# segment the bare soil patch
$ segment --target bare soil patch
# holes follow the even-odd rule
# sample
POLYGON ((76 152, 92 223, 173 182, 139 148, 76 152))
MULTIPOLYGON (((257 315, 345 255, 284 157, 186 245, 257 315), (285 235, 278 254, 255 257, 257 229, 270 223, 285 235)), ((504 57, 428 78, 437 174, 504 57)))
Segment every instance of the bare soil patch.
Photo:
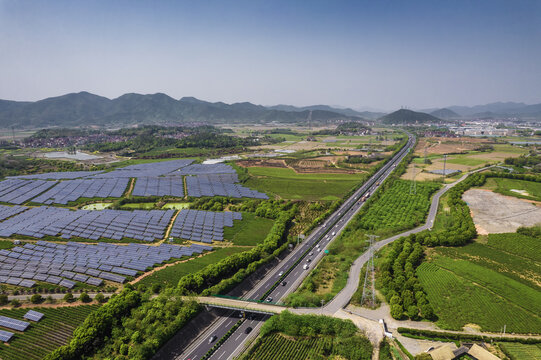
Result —
POLYGON ((420 139, 415 150, 416 155, 420 155, 423 156, 425 147, 427 147, 427 154, 440 154, 459 153, 473 150, 481 144, 490 142, 490 139, 485 139, 464 137, 462 138, 424 138, 420 139))
POLYGON ((474 223, 479 234, 484 235, 491 233, 498 233, 515 232, 520 226, 532 226, 541 223, 541 207, 537 206, 533 202, 498 194, 491 191, 480 189, 470 189, 464 193, 463 198, 470 208, 474 223))
POLYGON ((242 167, 269 167, 286 168, 288 167, 285 161, 286 160, 276 159, 261 159, 259 160, 245 160, 237 161, 236 164, 242 167))

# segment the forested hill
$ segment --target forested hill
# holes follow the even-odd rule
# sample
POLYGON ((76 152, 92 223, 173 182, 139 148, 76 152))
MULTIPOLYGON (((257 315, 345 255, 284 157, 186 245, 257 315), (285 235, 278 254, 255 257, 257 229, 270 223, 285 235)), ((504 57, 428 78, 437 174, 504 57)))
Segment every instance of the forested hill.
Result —
POLYGON ((268 123, 272 122, 291 123, 306 123, 311 117, 311 124, 323 124, 346 121, 355 121, 364 120, 360 117, 348 115, 326 110, 317 110, 291 111, 272 109, 246 102, 242 103, 228 104, 221 102, 211 103, 191 97, 187 97, 177 100, 165 94, 161 93, 146 95, 132 93, 123 95, 115 99, 110 99, 85 92, 79 92, 32 102, 23 102, 0 100, 0 127, 4 128, 14 126, 18 128, 57 126, 70 127, 96 125, 119 127, 136 124, 172 124, 201 122, 213 124, 218 123, 268 123))
POLYGON ((399 110, 384 116, 378 119, 380 121, 385 124, 404 124, 427 123, 437 123, 441 121, 441 119, 426 113, 418 112, 406 109, 401 109, 399 110))

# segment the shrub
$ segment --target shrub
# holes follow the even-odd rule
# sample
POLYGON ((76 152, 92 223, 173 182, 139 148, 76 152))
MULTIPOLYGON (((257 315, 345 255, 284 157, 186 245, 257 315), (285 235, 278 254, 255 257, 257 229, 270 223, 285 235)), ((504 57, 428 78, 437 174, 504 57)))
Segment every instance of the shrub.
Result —
POLYGON ((70 303, 75 301, 75 299, 72 293, 71 292, 67 292, 69 293, 66 293, 63 299, 67 302, 70 303))
POLYGON ((38 304, 43 302, 44 299, 43 298, 40 294, 35 294, 30 297, 30 302, 34 304, 38 304))
POLYGON ((84 303, 88 303, 92 301, 91 297, 85 292, 84 292, 80 294, 79 300, 84 303))

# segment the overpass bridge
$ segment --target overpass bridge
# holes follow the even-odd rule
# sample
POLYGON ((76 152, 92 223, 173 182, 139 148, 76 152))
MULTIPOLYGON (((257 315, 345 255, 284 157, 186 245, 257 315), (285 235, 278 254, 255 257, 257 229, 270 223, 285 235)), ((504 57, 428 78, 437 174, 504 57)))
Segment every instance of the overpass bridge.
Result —
POLYGON ((201 297, 187 297, 186 299, 194 300, 209 307, 253 313, 267 315, 271 315, 278 314, 290 308, 284 306, 268 303, 249 301, 232 298, 222 297, 201 297))

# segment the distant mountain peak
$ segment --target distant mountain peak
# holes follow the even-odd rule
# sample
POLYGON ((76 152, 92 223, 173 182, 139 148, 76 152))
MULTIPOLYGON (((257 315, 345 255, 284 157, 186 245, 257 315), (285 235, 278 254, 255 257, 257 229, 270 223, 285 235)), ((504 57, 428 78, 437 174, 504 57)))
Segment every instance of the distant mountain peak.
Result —
POLYGON ((412 110, 406 109, 400 109, 378 119, 383 123, 390 124, 404 124, 427 123, 432 123, 439 122, 442 120, 430 114, 421 112, 417 112, 412 110))

